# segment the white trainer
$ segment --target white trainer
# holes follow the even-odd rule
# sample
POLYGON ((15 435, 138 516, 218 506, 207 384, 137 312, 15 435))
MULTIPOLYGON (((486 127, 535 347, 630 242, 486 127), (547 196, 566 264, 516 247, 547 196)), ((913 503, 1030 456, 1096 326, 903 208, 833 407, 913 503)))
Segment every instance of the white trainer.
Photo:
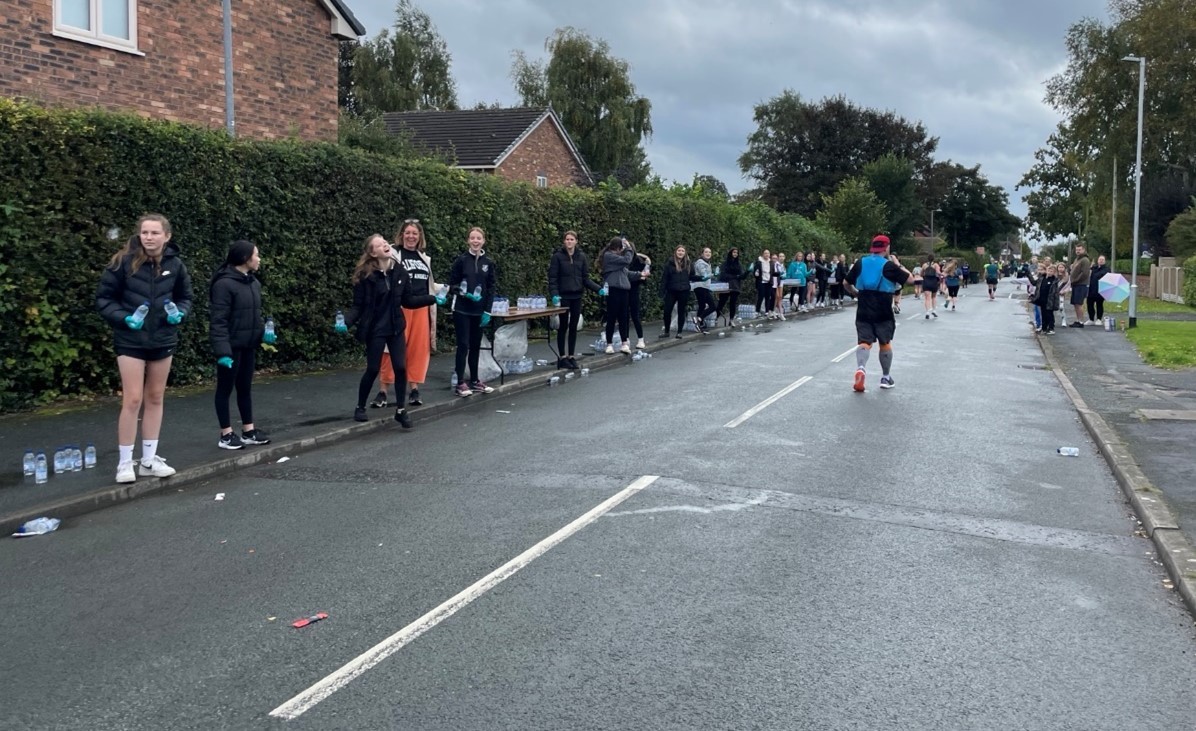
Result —
POLYGON ((646 344, 643 338, 638 338, 636 345, 636 349, 641 350, 646 349, 646 344))
POLYGON ((605 354, 612 354, 615 352, 612 344, 607 344, 605 351, 604 349, 605 354))
POLYGON ((628 354, 632 351, 628 342, 624 341, 620 348, 620 353, 628 354))
POLYGON ((131 483, 136 481, 136 473, 134 467, 134 461, 130 461, 122 462, 118 464, 116 475, 116 483, 131 483))
POLYGON ((169 477, 175 474, 176 470, 168 465, 160 456, 155 455, 150 465, 146 465, 143 461, 139 465, 139 474, 146 477, 150 476, 162 478, 169 477))

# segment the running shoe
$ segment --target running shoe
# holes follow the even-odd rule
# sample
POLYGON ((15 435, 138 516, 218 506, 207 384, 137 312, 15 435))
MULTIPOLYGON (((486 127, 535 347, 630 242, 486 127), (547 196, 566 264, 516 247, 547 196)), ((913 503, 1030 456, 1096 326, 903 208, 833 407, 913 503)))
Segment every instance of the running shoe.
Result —
POLYGON ((218 442, 218 447, 223 449, 232 450, 242 449, 244 445, 239 436, 234 432, 229 432, 231 433, 221 435, 218 442))
POLYGON ((956 311, 956 306, 953 304, 952 304, 950 309, 952 310, 950 311, 956 311))
POLYGON ((630 354, 631 350, 630 346, 628 342, 624 341, 620 348, 620 352, 624 354, 630 354))
POLYGON ((607 354, 612 354, 615 352, 613 346, 613 344, 608 343, 605 348, 604 353, 607 354))
POLYGON ((263 445, 270 444, 271 440, 261 429, 254 429, 254 430, 242 432, 240 439, 244 444, 251 445, 263 445))
POLYGON ((413 425, 406 409, 400 408, 395 411, 394 419, 405 429, 411 429, 413 425))
POLYGON ((472 396, 473 392, 466 383, 462 382, 456 386, 454 390, 456 395, 460 397, 467 397, 472 396))
POLYGON ((364 407, 356 407, 354 413, 353 417, 355 421, 360 422, 364 422, 369 421, 364 407))
POLYGON ((479 392, 488 394, 493 392, 495 389, 489 386, 479 379, 473 381, 468 385, 473 392, 479 392))
POLYGON ((932 311, 930 314, 935 318, 937 318, 937 313, 936 311, 932 311))
POLYGON ((853 383, 853 390, 857 392, 865 392, 865 382, 866 376, 865 369, 861 368, 858 368, 855 373, 853 383))
POLYGON ((411 405, 422 405, 422 401, 420 395, 419 388, 412 388, 409 393, 408 403, 411 405))
POLYGON ((1083 328, 1084 324, 1080 322, 1076 321, 1077 322, 1073 322, 1067 327, 1076 328, 1083 328))
POLYGON ((929 312, 925 314, 925 319, 928 320, 930 319, 930 314, 929 312))
POLYGON ((133 460, 118 463, 116 475, 116 483, 131 483, 136 481, 136 474, 133 460))
MULTIPOLYGON (((638 350, 642 350, 646 349, 646 343, 642 337, 638 339, 635 348, 638 350)), ((576 364, 573 366, 576 367, 576 364)))
POLYGON ((890 389, 895 388, 895 384, 891 376, 885 374, 880 380, 880 389, 890 389))
POLYGON ((383 408, 387 406, 388 402, 386 391, 380 391, 375 398, 370 404, 370 408, 383 408))

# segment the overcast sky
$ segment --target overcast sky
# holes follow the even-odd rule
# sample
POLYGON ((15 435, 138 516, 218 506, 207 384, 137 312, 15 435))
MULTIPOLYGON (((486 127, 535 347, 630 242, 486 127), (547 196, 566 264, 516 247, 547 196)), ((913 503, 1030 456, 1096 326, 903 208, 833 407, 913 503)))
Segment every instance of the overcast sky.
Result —
MULTIPOLYGON (((930 135, 940 139, 936 159, 978 165, 991 182, 1008 190, 1012 212, 1023 216, 1026 207, 1015 187, 1059 118, 1043 101, 1044 81, 1066 65, 1064 38, 1068 26, 1086 16, 1108 20, 1105 0, 754 0, 415 0, 437 26, 449 49, 462 108, 480 101, 516 105, 519 101, 509 77, 512 50, 521 49, 531 58, 544 58, 544 41, 558 27, 571 25, 608 42, 614 55, 629 62, 636 90, 651 101, 654 132, 646 147, 653 171, 666 180, 690 181, 694 173, 715 175, 733 192, 752 186, 736 165, 754 128, 753 106, 790 88, 811 102, 841 94, 859 106, 890 110, 911 121, 922 121, 930 135)), ((393 23, 394 0, 347 0, 371 36, 393 23)))

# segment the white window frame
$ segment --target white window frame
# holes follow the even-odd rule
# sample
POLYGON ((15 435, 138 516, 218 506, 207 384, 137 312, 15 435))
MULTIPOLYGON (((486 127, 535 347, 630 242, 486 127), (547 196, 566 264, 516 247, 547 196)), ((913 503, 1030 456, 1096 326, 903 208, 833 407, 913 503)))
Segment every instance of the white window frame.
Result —
POLYGON ((536 177, 536 188, 548 188, 548 176, 539 173, 536 177))
POLYGON ((137 47, 137 0, 89 0, 89 14, 91 30, 76 27, 64 24, 59 20, 62 16, 61 6, 62 0, 53 0, 53 36, 82 42, 136 55, 145 56, 137 47), (128 8, 130 39, 107 35, 102 32, 102 4, 111 2, 126 3, 128 8))

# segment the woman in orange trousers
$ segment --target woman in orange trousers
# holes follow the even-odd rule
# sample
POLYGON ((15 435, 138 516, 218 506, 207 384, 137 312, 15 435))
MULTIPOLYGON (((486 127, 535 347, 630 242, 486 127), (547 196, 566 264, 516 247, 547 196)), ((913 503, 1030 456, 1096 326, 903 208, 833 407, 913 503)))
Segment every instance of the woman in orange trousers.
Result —
MULTIPOLYGON (((404 308, 406 323, 405 337, 407 346, 406 360, 408 382, 404 385, 409 389, 408 404, 414 406, 422 404, 419 388, 426 380, 435 328, 436 306, 410 310, 404 308)), ((393 255, 399 264, 406 268, 414 294, 435 294, 436 286, 432 273, 431 260, 426 253, 426 242, 423 229, 418 219, 406 219, 396 235, 393 255)), ((381 408, 387 406, 387 388, 395 383, 395 375, 388 358, 383 358, 379 377, 380 391, 371 406, 381 408)))

